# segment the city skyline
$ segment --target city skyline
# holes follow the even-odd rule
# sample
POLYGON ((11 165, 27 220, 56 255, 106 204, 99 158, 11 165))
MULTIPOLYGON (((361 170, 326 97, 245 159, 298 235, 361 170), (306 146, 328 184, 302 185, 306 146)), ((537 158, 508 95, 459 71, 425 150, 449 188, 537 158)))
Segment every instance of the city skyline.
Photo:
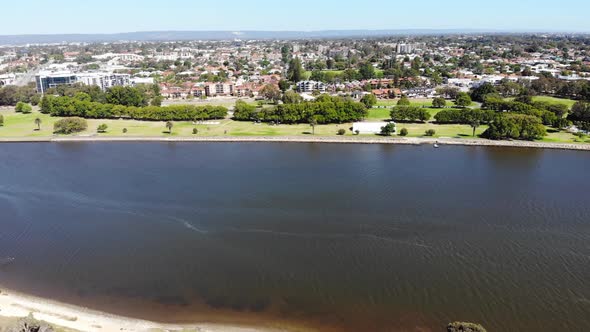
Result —
POLYGON ((557 3, 546 0, 535 1, 529 0, 514 2, 503 0, 475 5, 465 0, 454 0, 443 3, 432 0, 421 1, 420 5, 379 0, 363 6, 349 1, 338 1, 316 2, 308 0, 283 4, 279 7, 263 0, 252 0, 247 3, 235 0, 227 0, 221 5, 217 3, 196 3, 183 0, 157 1, 124 1, 104 0, 98 5, 67 0, 49 2, 34 0, 25 3, 11 3, 3 5, 4 13, 26 13, 26 20, 20 15, 6 15, 0 35, 43 34, 73 34, 118 33, 144 31, 289 31, 439 29, 513 32, 590 32, 590 23, 583 17, 590 9, 590 4, 579 0, 567 0, 557 3), (569 8, 568 15, 558 15, 569 8))

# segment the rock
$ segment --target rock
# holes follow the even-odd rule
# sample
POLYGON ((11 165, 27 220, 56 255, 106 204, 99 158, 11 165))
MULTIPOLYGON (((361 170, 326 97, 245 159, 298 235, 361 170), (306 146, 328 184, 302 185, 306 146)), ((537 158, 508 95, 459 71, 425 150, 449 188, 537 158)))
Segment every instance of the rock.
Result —
POLYGON ((8 329, 8 332, 56 332, 53 328, 47 324, 36 320, 29 316, 29 317, 21 319, 16 323, 14 327, 8 329))
POLYGON ((447 327, 447 332, 487 332, 485 328, 478 324, 462 322, 453 322, 455 323, 450 323, 447 327))

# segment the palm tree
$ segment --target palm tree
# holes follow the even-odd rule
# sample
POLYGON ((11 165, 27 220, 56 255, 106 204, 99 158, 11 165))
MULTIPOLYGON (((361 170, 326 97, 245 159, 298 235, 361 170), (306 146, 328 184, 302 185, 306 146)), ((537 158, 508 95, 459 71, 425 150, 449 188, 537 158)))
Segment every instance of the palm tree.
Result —
POLYGON ((475 137, 475 134, 476 130, 480 125, 480 121, 476 120, 472 120, 470 123, 470 125, 473 130, 473 137, 475 137))
POLYGON ((166 122, 166 128, 168 129, 168 133, 170 134, 172 133, 173 123, 171 121, 167 121, 169 122, 166 122))
POLYGON ((42 122, 43 121, 39 118, 36 118, 34 121, 34 122, 37 127, 37 131, 40 131, 40 126, 42 122))
POLYGON ((312 128, 312 135, 315 135, 315 127, 317 124, 317 119, 316 121, 315 117, 311 117, 309 121, 309 123, 312 128))

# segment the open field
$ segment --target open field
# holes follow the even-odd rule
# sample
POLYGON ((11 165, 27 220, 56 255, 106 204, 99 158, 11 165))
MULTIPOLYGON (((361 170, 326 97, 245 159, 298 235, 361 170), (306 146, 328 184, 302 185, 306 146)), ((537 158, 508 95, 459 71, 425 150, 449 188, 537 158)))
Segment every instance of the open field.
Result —
MULTIPOLYGON (((577 102, 576 100, 559 98, 555 97, 547 96, 535 96, 534 98, 533 96, 533 101, 539 101, 552 103, 559 104, 563 104, 570 108, 577 102)), ((514 98, 505 98, 508 100, 514 100, 514 98)))
MULTIPOLYGON (((307 124, 285 125, 272 125, 264 123, 240 122, 227 119, 211 122, 218 122, 218 124, 200 124, 194 125, 190 122, 180 121, 174 122, 172 134, 169 134, 165 126, 165 122, 128 120, 106 120, 88 119, 88 129, 76 136, 109 137, 235 137, 275 136, 304 137, 312 135, 312 127, 307 124), (96 129, 102 123, 109 125, 106 133, 97 134, 96 129), (197 128, 198 134, 192 135, 193 128, 197 128), (123 128, 127 128, 127 133, 123 134, 123 128)), ((0 138, 42 138, 53 137, 53 123, 59 119, 36 112, 25 114, 4 111, 5 125, 0 128, 0 138), (38 116, 42 121, 41 130, 37 131, 34 121, 38 116)), ((423 137, 426 130, 433 129, 437 132, 434 137, 472 138, 472 129, 466 125, 440 125, 432 123, 398 123, 398 130, 405 127, 409 132, 409 137, 423 137)), ((346 129, 346 136, 353 136, 351 123, 339 124, 319 125, 315 126, 315 136, 324 137, 337 137, 337 130, 346 129)), ((578 143, 579 139, 570 133, 564 132, 549 132, 548 136, 543 139, 544 142, 569 143, 578 143)), ((386 120, 389 116, 389 109, 372 109, 368 121, 386 120)), ((485 131, 486 126, 480 126, 475 132, 479 135, 485 131)), ((585 138, 585 142, 590 140, 585 138)))

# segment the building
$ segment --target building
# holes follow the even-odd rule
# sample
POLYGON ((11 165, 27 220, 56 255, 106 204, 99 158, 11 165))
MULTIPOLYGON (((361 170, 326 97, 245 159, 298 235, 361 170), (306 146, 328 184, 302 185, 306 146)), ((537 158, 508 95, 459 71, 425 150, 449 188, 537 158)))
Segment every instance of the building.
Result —
MULTIPOLYGON (((363 134, 380 134, 383 127, 384 127, 389 124, 394 124, 395 127, 395 122, 355 122, 357 123, 353 123, 353 131, 354 133, 363 134)), ((398 130, 394 129, 394 133, 398 130)))
POLYGON ((127 86, 131 84, 130 75, 128 74, 121 74, 101 72, 83 73, 74 73, 69 71, 53 72, 45 71, 36 75, 36 81, 37 91, 42 94, 46 92, 49 89, 62 85, 72 85, 77 83, 81 83, 87 85, 95 85, 100 87, 102 91, 114 86, 127 86))
POLYGON ((209 84, 205 86, 205 93, 207 97, 222 96, 229 96, 233 95, 234 91, 234 84, 226 82, 227 83, 219 83, 209 84))
POLYGON ((0 75, 0 87, 2 86, 9 85, 13 85, 16 79, 16 75, 12 73, 8 73, 10 74, 6 74, 0 75))
POLYGON ((325 92, 326 90, 326 86, 323 82, 311 81, 302 81, 297 83, 297 89, 299 92, 306 93, 310 93, 314 91, 325 92))

